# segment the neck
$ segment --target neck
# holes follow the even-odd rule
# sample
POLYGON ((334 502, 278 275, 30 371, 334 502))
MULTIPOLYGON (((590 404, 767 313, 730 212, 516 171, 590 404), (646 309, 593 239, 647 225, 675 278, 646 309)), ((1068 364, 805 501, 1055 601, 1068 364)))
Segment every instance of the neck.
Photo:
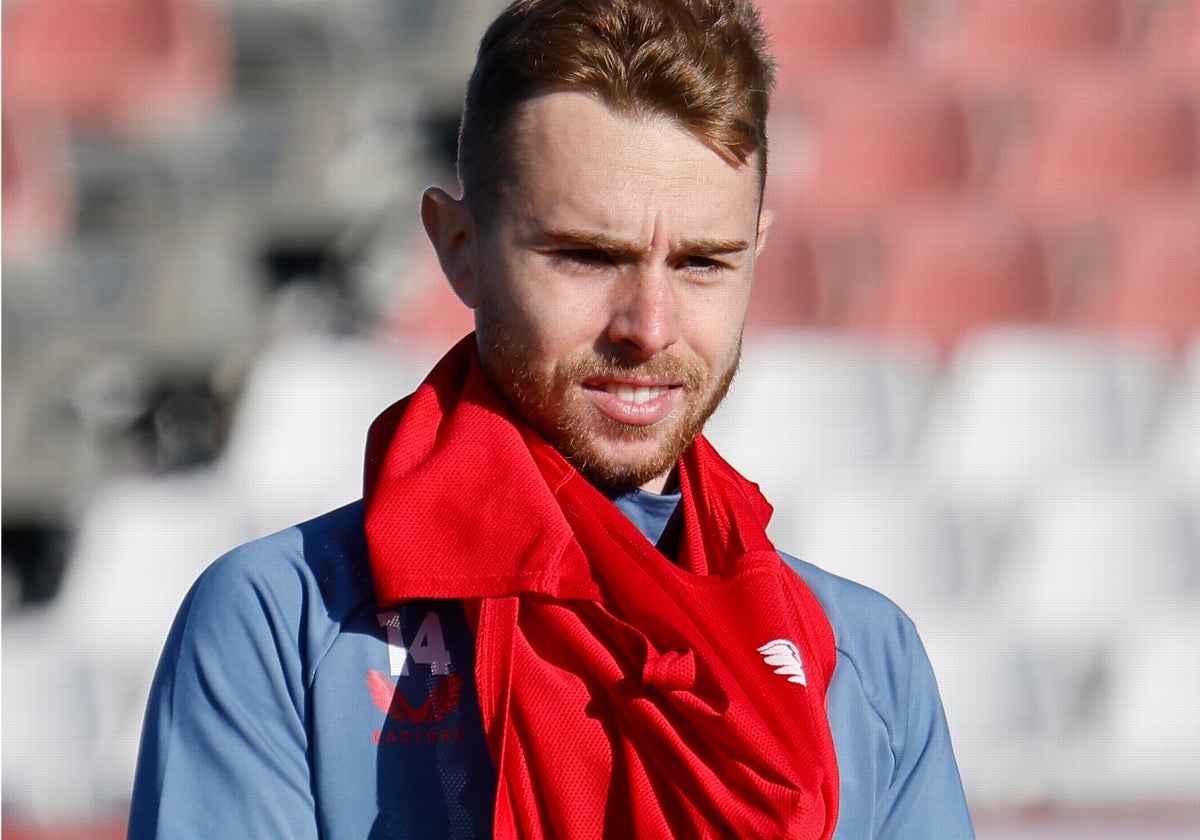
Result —
POLYGON ((677 468, 673 468, 664 475, 656 477, 640 486, 642 490, 660 495, 676 491, 679 487, 679 480, 677 468))

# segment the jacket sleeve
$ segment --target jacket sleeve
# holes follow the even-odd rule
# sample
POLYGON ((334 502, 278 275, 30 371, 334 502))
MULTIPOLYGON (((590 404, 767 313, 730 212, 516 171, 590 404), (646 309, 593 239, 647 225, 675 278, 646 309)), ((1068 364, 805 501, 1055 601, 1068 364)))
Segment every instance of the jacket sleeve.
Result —
POLYGON ((890 693, 880 706, 891 719, 889 726, 893 762, 890 775, 877 802, 875 836, 881 840, 918 840, 922 838, 943 838, 947 840, 972 840, 974 833, 933 669, 915 628, 908 618, 900 615, 890 693))
POLYGON ((974 833, 933 669, 913 622, 894 603, 879 593, 784 554, 784 558, 808 582, 825 609, 837 639, 838 659, 826 701, 838 759, 840 798, 835 840, 973 840, 974 833))
POLYGON ((261 546, 241 548, 223 558, 202 575, 182 605, 160 661, 149 698, 133 792, 128 833, 130 840, 163 838, 264 837, 298 840, 318 837, 306 715, 303 622, 306 583, 295 565, 263 563, 261 546))

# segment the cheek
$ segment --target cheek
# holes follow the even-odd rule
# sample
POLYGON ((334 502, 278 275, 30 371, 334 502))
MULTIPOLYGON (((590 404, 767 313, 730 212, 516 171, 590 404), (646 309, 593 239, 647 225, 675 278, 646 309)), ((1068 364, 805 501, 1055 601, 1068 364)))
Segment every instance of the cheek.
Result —
POLYGON ((501 335, 508 341, 520 340, 521 345, 536 343, 538 319, 534 298, 521 282, 511 279, 519 276, 519 267, 500 265, 493 268, 484 278, 480 285, 480 303, 477 322, 481 330, 501 335))
POLYGON ((594 348, 596 340, 605 330, 607 323, 605 302, 589 294, 589 290, 550 277, 543 282, 536 282, 522 292, 515 304, 520 307, 521 318, 531 342, 539 354, 550 359, 555 359, 594 348))
POLYGON ((507 366, 520 371, 522 376, 543 382, 542 387, 547 387, 559 363, 579 349, 579 343, 568 331, 570 319, 547 309, 533 297, 519 294, 510 295, 506 289, 503 297, 486 295, 477 313, 477 330, 492 355, 499 359, 504 359, 507 366))

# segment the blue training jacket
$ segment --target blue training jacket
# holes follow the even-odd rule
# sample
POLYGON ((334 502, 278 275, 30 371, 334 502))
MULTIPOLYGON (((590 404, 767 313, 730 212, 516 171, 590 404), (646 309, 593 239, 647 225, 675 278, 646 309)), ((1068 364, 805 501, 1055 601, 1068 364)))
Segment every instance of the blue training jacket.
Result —
MULTIPOLYGON (((148 704, 129 821, 129 838, 269 838, 276 839, 490 838, 496 780, 477 707, 473 670, 474 640, 459 601, 414 601, 386 611, 375 600, 368 566, 361 501, 230 552, 202 574, 184 602, 164 649, 148 704)), ((823 605, 837 640, 837 663, 826 700, 839 766, 841 796, 836 840, 966 840, 974 836, 934 676, 912 621, 882 595, 785 555, 823 605)), ((636 492, 615 501, 652 542, 658 543, 679 499, 636 492)))

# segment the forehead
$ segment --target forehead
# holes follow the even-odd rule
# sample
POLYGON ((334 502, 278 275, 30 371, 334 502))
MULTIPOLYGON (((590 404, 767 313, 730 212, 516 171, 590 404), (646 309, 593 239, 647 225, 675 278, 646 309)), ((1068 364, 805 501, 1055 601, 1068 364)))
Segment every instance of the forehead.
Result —
POLYGON ((760 189, 755 156, 742 165, 729 161, 669 117, 653 113, 633 113, 617 109, 588 94, 572 92, 545 93, 522 104, 514 122, 510 166, 501 202, 510 211, 556 216, 556 222, 571 221, 594 226, 620 228, 635 220, 668 214, 678 225, 711 226, 723 221, 723 227, 756 224, 760 189))

